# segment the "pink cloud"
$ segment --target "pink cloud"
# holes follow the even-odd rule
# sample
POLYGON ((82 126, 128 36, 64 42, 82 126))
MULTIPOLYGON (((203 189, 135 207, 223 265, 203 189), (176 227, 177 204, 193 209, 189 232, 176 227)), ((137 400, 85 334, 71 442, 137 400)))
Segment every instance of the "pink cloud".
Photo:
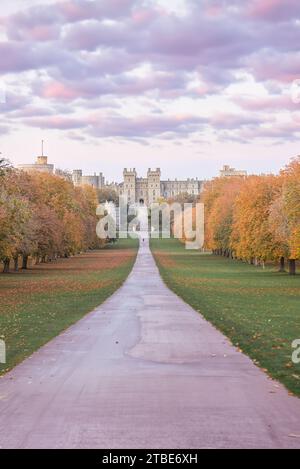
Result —
POLYGON ((157 8, 135 8, 132 13, 132 22, 138 25, 149 25, 150 23, 158 18, 163 17, 168 15, 167 11, 165 9, 156 7, 157 8))
POLYGON ((292 100, 290 95, 278 95, 280 96, 257 97, 247 98, 239 96, 232 99, 232 101, 243 109, 249 111, 270 111, 287 110, 292 111, 296 109, 296 107, 292 100))
POLYGON ((30 39, 38 41, 48 41, 52 39, 57 39, 59 36, 58 28, 54 27, 51 27, 43 25, 41 26, 38 25, 31 29, 30 34, 30 39))
POLYGON ((174 100, 179 97, 192 99, 211 95, 218 97, 227 86, 250 74, 258 82, 271 82, 280 89, 282 83, 290 83, 296 78, 300 78, 300 30, 295 21, 300 12, 300 2, 293 0, 280 1, 276 0, 187 0, 187 13, 182 16, 166 12, 156 7, 150 2, 138 0, 66 0, 22 10, 0 21, 8 38, 0 43, 0 73, 6 74, 27 91, 31 100, 37 99, 30 109, 26 100, 6 105, 6 112, 31 125, 64 130, 77 128, 100 137, 146 138, 168 134, 187 135, 197 129, 208 126, 217 132, 237 133, 255 128, 259 132, 262 113, 272 111, 272 115, 285 109, 292 110, 294 105, 282 96, 250 99, 239 97, 234 100, 241 109, 237 115, 218 114, 206 121, 198 117, 185 116, 181 119, 156 113, 132 119, 111 114, 112 103, 117 103, 122 110, 126 98, 139 97, 149 100, 153 110, 157 104, 164 110, 164 100, 174 100), (108 116, 101 124, 76 117, 78 109, 82 115, 96 107, 103 98, 108 116), (150 72, 142 76, 132 72, 147 63, 150 72), (199 85, 191 86, 193 76, 199 76, 199 85))
POLYGON ((81 20, 89 17, 89 9, 88 12, 86 8, 86 4, 80 4, 79 2, 69 1, 65 1, 60 4, 59 3, 58 7, 61 13, 63 14, 64 18, 68 20, 69 22, 81 20))
POLYGON ((72 118, 61 116, 51 116, 49 117, 40 117, 29 119, 25 122, 29 125, 33 127, 37 127, 43 129, 48 129, 67 130, 79 128, 83 128, 87 125, 84 120, 85 119, 72 118))
POLYGON ((65 21, 70 22, 75 22, 90 19, 119 18, 129 15, 136 2, 135 0, 103 0, 99 1, 81 0, 66 0, 57 4, 56 6, 62 15, 65 21))
POLYGON ((266 50, 264 52, 258 53, 246 60, 247 65, 258 81, 264 81, 271 80, 283 83, 292 84, 292 82, 300 77, 300 53, 296 52, 291 52, 283 54, 276 51, 266 50))
POLYGON ((300 12, 300 5, 298 0, 254 0, 252 4, 249 5, 248 12, 249 16, 254 18, 275 21, 283 21, 290 18, 296 17, 300 12))
POLYGON ((63 99, 68 100, 72 100, 78 97, 79 97, 78 92, 77 90, 73 89, 68 86, 68 87, 62 83, 53 81, 53 82, 46 84, 43 88, 41 94, 42 97, 46 98, 63 99))

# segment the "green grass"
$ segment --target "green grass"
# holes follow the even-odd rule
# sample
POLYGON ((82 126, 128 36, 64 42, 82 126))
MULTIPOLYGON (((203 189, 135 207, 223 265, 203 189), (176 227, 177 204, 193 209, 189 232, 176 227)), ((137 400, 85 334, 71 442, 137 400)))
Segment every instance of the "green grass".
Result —
POLYGON ((293 364, 291 359, 292 351, 291 344, 294 339, 300 339, 300 275, 294 277, 276 272, 276 268, 268 266, 265 270, 244 263, 194 251, 189 251, 177 240, 151 240, 151 247, 162 276, 167 285, 175 292, 230 338, 232 342, 246 353, 262 368, 267 370, 270 375, 283 383, 288 389, 300 396, 300 365, 293 364))
POLYGON ((114 291, 120 287, 130 272, 136 257, 138 244, 137 240, 125 239, 98 251, 94 251, 67 259, 62 259, 50 264, 36 266, 28 271, 15 274, 0 275, 0 338, 5 340, 7 352, 7 361, 5 365, 0 364, 0 374, 4 373, 27 357, 44 344, 81 318, 109 297, 114 291))

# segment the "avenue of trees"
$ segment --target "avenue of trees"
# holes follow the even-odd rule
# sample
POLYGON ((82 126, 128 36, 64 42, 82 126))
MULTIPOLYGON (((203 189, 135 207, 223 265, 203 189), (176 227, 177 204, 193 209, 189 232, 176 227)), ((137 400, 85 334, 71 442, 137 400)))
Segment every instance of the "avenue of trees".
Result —
POLYGON ((284 271, 287 261, 290 274, 294 275, 296 271, 296 260, 300 258, 300 157, 296 157, 278 176, 271 175, 251 176, 244 178, 217 178, 207 183, 202 196, 206 213, 206 247, 217 254, 263 266, 267 260, 278 262, 280 271, 284 271))
POLYGON ((46 262, 61 257, 67 257, 85 250, 99 247, 99 241, 96 235, 96 226, 97 222, 96 209, 98 203, 97 195, 93 189, 88 187, 80 188, 76 187, 69 181, 61 177, 42 173, 27 173, 10 168, 4 160, 0 160, 0 260, 3 264, 5 273, 13 266, 16 271, 20 264, 26 270, 29 257, 35 258, 36 262, 46 262))
MULTIPOLYGON (((300 259, 300 157, 296 157, 277 176, 273 175, 250 176, 246 177, 216 178, 206 183, 201 199, 205 206, 205 247, 216 254, 262 266, 268 261, 278 262, 280 271, 284 271, 287 263, 290 274, 296 274, 296 261, 300 259)), ((96 226, 98 221, 96 210, 98 203, 107 200, 115 200, 116 196, 115 192, 109 189, 98 193, 91 187, 74 187, 71 181, 62 177, 41 173, 27 173, 11 168, 6 161, 0 159, 0 259, 7 273, 12 266, 16 271, 20 265, 26 270, 29 257, 34 258, 36 262, 44 262, 61 257, 67 257, 82 251, 99 247, 101 242, 96 235, 96 226)), ((176 202, 193 202, 184 193, 176 202)))

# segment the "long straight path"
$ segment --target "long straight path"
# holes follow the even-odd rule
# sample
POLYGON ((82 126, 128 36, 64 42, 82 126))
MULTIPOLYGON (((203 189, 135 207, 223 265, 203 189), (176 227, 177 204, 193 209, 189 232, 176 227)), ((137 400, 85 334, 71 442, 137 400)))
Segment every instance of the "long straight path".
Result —
POLYGON ((122 287, 101 306, 35 353, 0 380, 0 447, 5 448, 246 448, 262 447, 267 448, 300 447, 300 400, 289 395, 283 387, 270 379, 245 356, 236 350, 225 337, 167 288, 161 279, 146 239, 141 244, 136 263, 132 272, 122 287))

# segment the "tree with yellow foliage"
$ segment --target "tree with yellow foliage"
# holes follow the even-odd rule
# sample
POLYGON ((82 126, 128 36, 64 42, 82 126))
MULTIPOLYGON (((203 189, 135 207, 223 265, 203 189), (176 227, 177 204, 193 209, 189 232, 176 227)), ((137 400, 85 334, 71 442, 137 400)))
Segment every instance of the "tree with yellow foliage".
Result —
POLYGON ((15 260, 15 267, 17 271, 19 255, 23 258, 22 266, 26 269, 29 256, 36 257, 37 261, 45 262, 59 256, 67 257, 80 251, 99 246, 96 234, 97 216, 96 218, 97 194, 92 188, 75 188, 71 182, 57 176, 41 173, 27 174, 21 171, 4 169, 1 174, 0 199, 0 260, 4 265, 4 271, 8 273, 11 259, 15 260))
POLYGON ((268 260, 280 260, 280 271, 284 271, 285 259, 289 259, 289 270, 292 275, 296 273, 296 260, 300 258, 300 156, 292 161, 278 176, 271 175, 253 176, 245 178, 218 178, 206 183, 201 199, 205 206, 205 241, 206 247, 215 253, 237 258, 253 263, 263 265, 268 260))

